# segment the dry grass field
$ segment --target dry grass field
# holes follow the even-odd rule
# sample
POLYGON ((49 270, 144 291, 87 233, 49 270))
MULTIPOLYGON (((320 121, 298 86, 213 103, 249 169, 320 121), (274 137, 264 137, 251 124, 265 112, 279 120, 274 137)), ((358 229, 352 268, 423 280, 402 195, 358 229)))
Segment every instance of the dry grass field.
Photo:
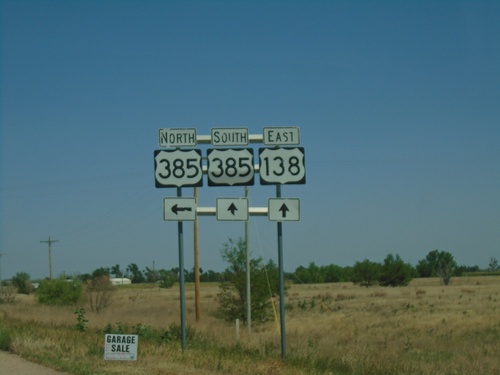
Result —
POLYGON ((201 288, 201 322, 195 321, 194 286, 188 284, 186 288, 188 347, 183 354, 179 340, 164 342, 140 337, 137 362, 104 361, 102 357, 104 344, 103 328, 108 324, 125 327, 132 333, 138 325, 160 330, 180 323, 179 288, 166 289, 144 286, 120 287, 114 294, 110 306, 97 314, 86 311, 87 332, 76 331, 75 307, 53 307, 37 305, 33 296, 18 296, 13 305, 0 305, 0 334, 9 334, 11 350, 29 359, 76 374, 334 374, 440 374, 466 374, 485 375, 500 374, 500 277, 454 277, 449 286, 443 286, 438 279, 416 279, 408 287, 362 287, 347 283, 304 285, 290 284, 286 297, 286 361, 281 360, 279 324, 274 322, 254 326, 250 335, 242 325, 238 341, 234 325, 223 322, 215 317, 218 284, 203 284, 201 288))

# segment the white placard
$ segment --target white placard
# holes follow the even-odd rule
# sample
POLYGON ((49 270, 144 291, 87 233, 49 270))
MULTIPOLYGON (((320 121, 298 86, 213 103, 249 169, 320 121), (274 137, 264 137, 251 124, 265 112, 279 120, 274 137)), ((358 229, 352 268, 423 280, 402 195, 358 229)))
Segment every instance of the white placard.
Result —
POLYGON ((197 145, 197 137, 195 128, 166 128, 162 129, 159 129, 159 146, 162 147, 193 147, 197 145))
POLYGON ((244 146, 248 145, 249 141, 249 136, 247 128, 212 128, 211 131, 211 144, 214 146, 244 146))
POLYGON ((300 200, 297 198, 270 198, 268 201, 268 217, 270 221, 300 221, 300 200))
POLYGON ((222 221, 247 221, 249 215, 248 198, 217 198, 217 202, 216 211, 217 220, 222 221))
POLYGON ((300 145, 300 132, 298 127, 265 127, 263 130, 263 143, 266 145, 277 145, 275 146, 284 145, 300 145))
POLYGON ((120 360, 133 361, 137 360, 138 335, 112 334, 105 334, 105 343, 104 360, 120 360))
POLYGON ((164 205, 164 221, 192 221, 196 220, 196 212, 197 208, 196 199, 193 197, 167 197, 163 199, 164 205))

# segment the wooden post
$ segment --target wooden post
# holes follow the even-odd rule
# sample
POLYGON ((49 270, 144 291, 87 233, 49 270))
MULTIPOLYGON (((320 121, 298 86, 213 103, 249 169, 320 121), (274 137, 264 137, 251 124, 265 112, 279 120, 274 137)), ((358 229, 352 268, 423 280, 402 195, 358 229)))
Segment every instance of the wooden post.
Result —
MULTIPOLYGON (((200 322, 201 318, 200 295, 200 284, 199 261, 199 251, 198 228, 198 216, 196 216, 194 223, 194 266, 195 288, 195 301, 196 321, 200 322)), ((198 188, 194 186, 194 195, 197 206, 198 204, 198 188)))

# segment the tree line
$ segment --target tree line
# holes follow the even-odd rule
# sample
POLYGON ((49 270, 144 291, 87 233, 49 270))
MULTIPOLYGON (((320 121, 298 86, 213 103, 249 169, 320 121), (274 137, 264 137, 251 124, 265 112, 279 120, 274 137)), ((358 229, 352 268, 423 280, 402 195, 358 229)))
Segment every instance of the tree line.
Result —
MULTIPOLYGON (((367 259, 357 262, 352 266, 340 266, 334 264, 319 266, 312 262, 307 266, 299 266, 292 272, 285 272, 285 279, 288 281, 307 284, 316 283, 351 282, 365 286, 369 286, 377 284, 383 286, 405 286, 414 278, 439 277, 446 286, 452 277, 457 277, 467 273, 481 272, 479 266, 457 265, 451 252, 436 250, 430 252, 414 266, 403 261, 399 254, 388 254, 381 264, 367 259)), ((104 275, 117 278, 124 277, 130 278, 133 283, 161 283, 168 287, 179 278, 179 267, 174 267, 169 270, 163 269, 156 270, 146 267, 142 272, 135 263, 130 263, 123 272, 118 264, 112 267, 96 269, 92 274, 81 275, 82 280, 104 275)), ((222 272, 218 272, 211 270, 205 271, 200 268, 200 282, 223 282, 227 280, 228 276, 227 270, 222 272)), ((225 244, 221 254, 222 258, 230 264, 235 260, 228 256, 227 246, 240 247, 245 246, 239 241, 234 241, 230 239, 229 243, 225 244)), ((195 274, 194 269, 184 271, 185 282, 195 282, 195 274)), ((493 271, 500 269, 496 258, 491 257, 488 270, 493 271)), ((268 273, 277 272, 277 266, 273 261, 269 261, 265 267, 268 273)))
MULTIPOLYGON (((302 283, 353 282, 363 286, 369 286, 377 284, 383 286, 405 286, 414 278, 421 278, 436 277, 440 278, 443 284, 447 286, 452 276, 460 276, 468 272, 476 272, 480 271, 479 266, 458 266, 452 254, 449 252, 437 250, 433 250, 428 253, 425 258, 420 260, 415 266, 403 261, 398 254, 388 254, 381 264, 367 259, 356 262, 353 266, 341 267, 336 265, 318 266, 313 262, 307 267, 300 266, 289 276, 302 283)), ((498 263, 495 258, 491 258, 489 270, 493 271, 498 270, 498 263)))
MULTIPOLYGON (((479 266, 458 266, 452 254, 446 251, 432 250, 414 266, 406 262, 397 254, 388 254, 381 264, 367 259, 357 262, 352 266, 343 267, 337 265, 317 266, 313 261, 306 267, 300 266, 293 272, 284 274, 288 282, 309 284, 315 283, 352 282, 365 287, 376 285, 388 287, 406 286, 415 277, 439 277, 446 286, 453 276, 460 276, 466 272, 480 272, 479 266)), ((48 304, 88 304, 91 310, 96 313, 107 306, 115 288, 109 279, 127 277, 134 283, 156 283, 159 287, 171 288, 179 278, 179 268, 164 269, 146 268, 142 271, 134 262, 123 269, 117 264, 111 267, 101 267, 88 274, 84 274, 69 279, 63 275, 56 280, 43 280, 36 292, 38 302, 48 304)), ((222 245, 221 256, 228 266, 223 272, 207 271, 200 270, 200 281, 205 282, 219 282, 219 291, 217 295, 219 317, 228 321, 245 318, 247 309, 246 266, 246 243, 241 238, 237 241, 230 239, 222 245)), ((270 259, 266 264, 260 257, 250 259, 251 286, 250 284, 252 321, 263 322, 273 317, 269 301, 279 294, 278 266, 270 259)), ((12 278, 11 283, 18 293, 30 294, 33 290, 29 275, 24 272, 19 272, 12 278)), ((496 258, 491 258, 488 271, 496 271, 500 269, 496 258)), ((184 270, 185 281, 194 282, 194 270, 184 270)), ((12 303, 13 299, 0 296, 0 301, 12 303)))
MULTIPOLYGON (((309 284, 316 283, 351 282, 364 286, 378 285, 385 286, 405 286, 414 278, 439 277, 446 286, 453 276, 457 277, 467 273, 481 272, 480 266, 458 266, 451 253, 446 251, 434 250, 428 253, 425 258, 419 261, 416 266, 404 262, 398 254, 388 254, 381 264, 367 259, 358 261, 352 266, 341 266, 333 264, 320 266, 311 261, 307 267, 299 266, 292 272, 285 272, 285 279, 290 282, 309 284)), ((83 282, 104 276, 118 278, 129 278, 132 283, 156 283, 162 287, 172 287, 179 279, 180 272, 178 267, 167 269, 158 269, 145 267, 142 271, 136 263, 131 263, 123 269, 119 264, 109 267, 100 267, 89 273, 81 274, 76 277, 83 282)), ((20 293, 29 294, 32 289, 29 273, 19 272, 10 280, 20 293)), ((205 271, 200 267, 199 272, 201 282, 223 282, 228 280, 228 271, 219 272, 211 270, 205 271)), ((487 271, 495 271, 500 270, 498 259, 491 257, 487 271)), ((184 271, 185 282, 195 282, 195 274, 194 269, 184 271)), ((277 266, 273 261, 269 261, 267 265, 263 266, 269 274, 277 271, 277 266)), ((230 263, 227 257, 227 246, 222 251, 223 260, 230 263)), ((231 245, 243 246, 230 240, 231 245)))

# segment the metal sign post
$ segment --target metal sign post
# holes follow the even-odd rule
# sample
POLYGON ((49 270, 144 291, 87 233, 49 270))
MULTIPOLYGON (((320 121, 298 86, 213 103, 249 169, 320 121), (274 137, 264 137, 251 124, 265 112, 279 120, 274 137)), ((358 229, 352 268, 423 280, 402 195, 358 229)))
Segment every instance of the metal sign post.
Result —
MULTIPOLYGON (((183 229, 183 222, 178 220, 178 240, 179 262, 179 273, 180 301, 181 323, 181 333, 182 347, 183 353, 186 349, 186 315, 185 298, 184 275, 184 268, 183 229)), ((179 186, 177 189, 177 197, 182 197, 182 190, 179 186)))
MULTIPOLYGON (((284 295, 284 277, 283 254, 283 243, 282 226, 282 222, 278 220, 277 225, 278 249, 279 278, 280 307, 280 321, 281 343, 282 359, 284 360, 286 356, 286 345, 285 322, 285 311, 284 304, 285 306, 284 295)), ((276 187, 276 194, 277 198, 281 198, 281 185, 277 184, 276 187)))
MULTIPOLYGON (((247 306, 246 311, 247 317, 246 315, 247 327, 248 333, 251 333, 251 287, 250 283, 251 279, 250 268, 250 257, 249 234, 249 220, 245 220, 245 233, 246 255, 246 302, 247 306)), ((249 191, 248 186, 245 186, 245 198, 249 200, 249 191)))

